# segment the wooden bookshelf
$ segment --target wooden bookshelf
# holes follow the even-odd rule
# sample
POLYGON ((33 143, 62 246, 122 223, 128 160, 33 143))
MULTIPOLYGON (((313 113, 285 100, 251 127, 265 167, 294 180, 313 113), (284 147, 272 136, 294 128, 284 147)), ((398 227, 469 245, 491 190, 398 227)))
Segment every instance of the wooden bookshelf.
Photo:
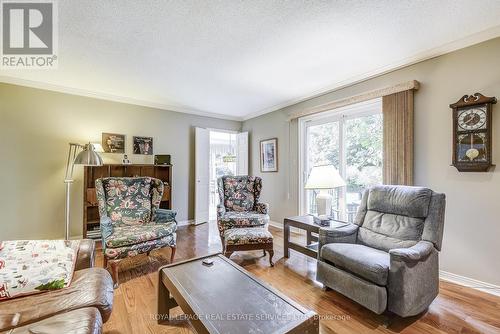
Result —
POLYGON ((165 185, 163 195, 160 206, 161 208, 172 209, 172 165, 128 164, 130 165, 112 164, 106 164, 101 166, 86 166, 84 169, 84 182, 83 205, 83 238, 100 239, 99 219, 98 204, 95 189, 95 180, 105 177, 130 177, 147 176, 157 178, 163 181, 165 185))

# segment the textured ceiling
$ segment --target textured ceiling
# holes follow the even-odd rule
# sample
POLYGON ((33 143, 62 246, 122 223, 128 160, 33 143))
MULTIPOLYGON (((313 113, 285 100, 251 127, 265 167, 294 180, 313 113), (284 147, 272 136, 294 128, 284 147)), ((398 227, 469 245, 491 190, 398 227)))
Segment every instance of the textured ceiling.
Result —
POLYGON ((224 117, 241 119, 269 111, 365 77, 430 56, 445 45, 453 49, 453 43, 460 40, 470 44, 478 40, 465 37, 483 32, 481 39, 496 37, 500 23, 500 0, 443 0, 416 1, 412 0, 288 1, 255 0, 185 1, 100 1, 59 0, 59 66, 58 70, 19 71, 2 71, 0 80, 14 77, 20 82, 42 83, 49 88, 82 94, 113 98, 180 111, 218 114, 224 117))

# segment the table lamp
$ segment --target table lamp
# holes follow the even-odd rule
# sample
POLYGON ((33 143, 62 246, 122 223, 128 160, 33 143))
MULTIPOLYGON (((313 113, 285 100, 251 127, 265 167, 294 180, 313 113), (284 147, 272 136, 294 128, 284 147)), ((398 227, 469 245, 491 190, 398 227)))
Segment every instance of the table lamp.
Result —
POLYGON ((73 143, 69 143, 70 147, 68 153, 65 176, 66 192, 65 215, 65 240, 69 240, 70 209, 70 192, 71 184, 74 182, 73 177, 74 165, 97 166, 102 166, 103 161, 99 154, 95 150, 95 144, 88 143, 84 145, 73 143))
POLYGON ((332 196, 327 191, 327 190, 345 186, 346 183, 333 165, 324 165, 320 166, 314 166, 311 170, 304 189, 315 190, 320 190, 316 197, 316 201, 317 213, 320 218, 328 218, 331 213, 332 196))

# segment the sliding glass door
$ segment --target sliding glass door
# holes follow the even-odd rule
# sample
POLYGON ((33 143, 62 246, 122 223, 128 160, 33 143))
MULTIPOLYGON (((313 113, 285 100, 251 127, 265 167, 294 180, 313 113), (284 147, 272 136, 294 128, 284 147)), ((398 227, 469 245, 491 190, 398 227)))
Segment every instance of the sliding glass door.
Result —
POLYGON ((302 213, 316 213, 316 207, 315 198, 318 191, 303 189, 311 168, 320 165, 333 165, 339 172, 346 182, 347 186, 328 191, 333 197, 331 215, 337 219, 353 221, 364 189, 371 186, 382 183, 382 124, 381 101, 377 99, 308 118, 301 120, 301 146, 302 150, 301 177, 301 183, 303 191, 301 198, 302 213))

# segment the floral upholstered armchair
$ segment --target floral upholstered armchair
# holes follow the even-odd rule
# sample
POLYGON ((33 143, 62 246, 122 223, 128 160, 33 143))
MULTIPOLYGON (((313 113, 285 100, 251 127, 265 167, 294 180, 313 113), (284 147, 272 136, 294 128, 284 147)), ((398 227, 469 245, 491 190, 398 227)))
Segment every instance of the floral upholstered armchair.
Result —
POLYGON ((217 222, 220 236, 224 244, 224 237, 225 231, 234 228, 263 227, 267 227, 269 220, 268 210, 269 206, 265 203, 259 203, 259 199, 262 187, 262 180, 260 177, 248 176, 224 176, 218 179, 218 189, 220 201, 217 207, 217 222))
POLYGON ((112 276, 116 286, 118 285, 118 262, 122 259, 144 253, 148 254, 152 250, 165 247, 171 247, 171 263, 175 254, 177 224, 175 220, 176 212, 172 210, 160 209, 159 207, 163 192, 164 186, 161 180, 149 177, 109 177, 96 180, 96 190, 99 208, 100 222, 102 237, 102 246, 104 254, 104 264, 106 268, 109 260, 111 266, 112 276))

